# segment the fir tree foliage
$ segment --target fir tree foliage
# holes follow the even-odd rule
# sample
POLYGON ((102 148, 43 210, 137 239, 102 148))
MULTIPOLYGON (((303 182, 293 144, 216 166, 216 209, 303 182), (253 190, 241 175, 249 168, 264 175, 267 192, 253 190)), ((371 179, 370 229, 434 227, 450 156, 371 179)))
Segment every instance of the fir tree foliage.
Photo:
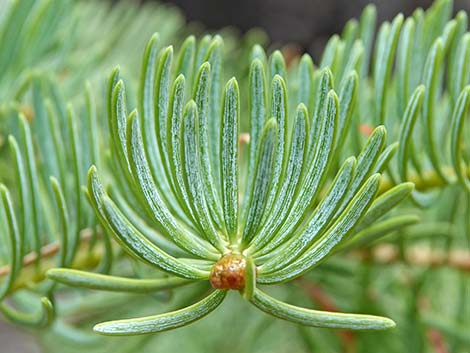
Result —
MULTIPOLYGON (((0 4, 0 160, 2 164, 0 194, 0 311, 11 323, 46 330, 56 337, 98 348, 95 335, 63 322, 63 299, 56 300, 56 292, 78 293, 72 287, 103 291, 103 300, 90 301, 95 331, 104 335, 139 335, 176 329, 199 320, 218 308, 225 313, 232 309, 227 293, 238 290, 244 300, 264 313, 296 324, 300 340, 308 347, 333 351, 329 339, 304 330, 307 326, 359 330, 382 330, 395 327, 403 335, 414 329, 413 351, 424 347, 425 327, 442 331, 456 352, 469 343, 465 333, 468 278, 464 274, 452 283, 459 299, 454 313, 443 311, 448 320, 438 320, 439 313, 422 315, 416 302, 389 297, 388 287, 399 293, 394 264, 382 279, 380 305, 373 310, 360 301, 367 297, 366 289, 381 266, 373 264, 376 246, 397 246, 400 260, 408 264, 407 253, 416 242, 446 253, 449 265, 454 249, 468 249, 470 197, 469 148, 465 140, 470 99, 470 44, 465 11, 452 18, 452 1, 439 0, 428 10, 417 9, 408 19, 401 14, 377 27, 375 7, 367 6, 359 20, 348 21, 343 32, 330 38, 318 63, 307 54, 287 63, 281 51, 267 51, 252 40, 260 34, 186 36, 176 30, 182 21, 176 10, 159 5, 142 10, 124 2, 112 9, 90 2, 31 0, 0 4), (314 280, 329 288, 347 311, 308 309, 295 294, 296 284, 314 280), (168 301, 173 293, 177 297, 164 313, 152 314, 152 302, 145 301, 145 315, 131 296, 146 294, 149 300, 168 301), (141 45, 143 54, 138 74, 136 57, 127 56, 127 48, 141 45), (94 42, 97 30, 111 33, 83 53, 83 48, 94 42), (121 292, 129 311, 116 310, 122 306, 109 292, 121 292), (100 315, 98 308, 105 301, 113 315, 100 315), (145 22, 158 12, 154 25, 145 22), (142 43, 142 33, 148 33, 148 44, 142 43), (286 301, 274 298, 285 292, 286 301), (117 61, 123 65, 110 70, 117 61)), ((438 270, 412 268, 413 295, 422 294, 440 277, 438 270)), ((129 352, 144 344, 144 339, 129 340, 129 352)), ((68 312, 83 305, 79 298, 71 298, 68 312)), ((366 348, 368 335, 359 336, 366 348)))

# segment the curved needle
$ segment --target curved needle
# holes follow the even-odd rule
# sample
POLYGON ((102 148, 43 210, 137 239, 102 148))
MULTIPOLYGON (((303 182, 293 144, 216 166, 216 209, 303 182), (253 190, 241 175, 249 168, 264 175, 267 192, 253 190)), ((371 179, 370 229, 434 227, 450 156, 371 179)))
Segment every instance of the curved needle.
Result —
POLYGON ((51 302, 47 297, 41 297, 41 308, 37 311, 33 313, 24 313, 10 307, 5 304, 0 304, 0 311, 4 316, 8 320, 17 324, 24 326, 33 327, 37 327, 42 328, 48 326, 53 320, 55 312, 51 302))
POLYGON ((218 289, 202 300, 186 308, 167 313, 146 317, 123 320, 111 321, 98 324, 94 326, 94 331, 104 335, 113 335, 117 336, 124 335, 136 335, 159 332, 174 329, 191 323, 198 320, 207 315, 219 306, 225 297, 227 291, 219 291, 218 289))
POLYGON ((257 308, 269 314, 281 319, 308 326, 318 327, 337 328, 357 330, 382 330, 392 328, 396 326, 395 322, 388 318, 369 315, 351 314, 312 310, 291 305, 270 297, 265 293, 255 288, 253 298, 251 301, 257 308))
POLYGON ((47 271, 47 277, 57 282, 76 287, 99 290, 121 292, 144 293, 148 293, 177 287, 192 283, 192 281, 177 277, 173 277, 153 279, 137 279, 113 276, 87 272, 83 271, 61 268, 55 268, 47 271))

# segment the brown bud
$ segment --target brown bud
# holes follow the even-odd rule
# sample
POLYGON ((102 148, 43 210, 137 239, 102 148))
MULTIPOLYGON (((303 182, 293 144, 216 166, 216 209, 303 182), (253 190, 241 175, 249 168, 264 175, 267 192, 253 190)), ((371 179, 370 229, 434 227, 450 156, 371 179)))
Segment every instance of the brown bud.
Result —
POLYGON ((245 282, 246 260, 244 256, 236 254, 229 254, 223 256, 213 267, 210 276, 210 283, 214 288, 228 290, 228 289, 239 290, 243 289, 245 286, 245 282))

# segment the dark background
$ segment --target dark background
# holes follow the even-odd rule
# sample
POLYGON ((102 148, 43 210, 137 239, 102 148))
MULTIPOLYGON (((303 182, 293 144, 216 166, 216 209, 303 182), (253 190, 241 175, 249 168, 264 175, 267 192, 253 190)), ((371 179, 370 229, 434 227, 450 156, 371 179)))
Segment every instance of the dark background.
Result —
MULTIPOLYGON (((358 19, 363 8, 370 3, 376 4, 378 12, 378 23, 391 19, 400 12, 409 15, 418 7, 427 8, 432 4, 433 0, 276 0, 239 0, 235 1, 225 0, 165 0, 165 2, 174 4, 182 9, 188 21, 194 21, 201 22, 207 28, 214 30, 227 26, 234 26, 243 32, 255 27, 261 27, 266 31, 273 42, 279 44, 293 43, 316 56, 320 53, 326 40, 334 33, 340 33, 347 20, 354 17, 358 19)), ((457 11, 462 9, 470 11, 470 0, 454 0, 454 9, 457 11)))

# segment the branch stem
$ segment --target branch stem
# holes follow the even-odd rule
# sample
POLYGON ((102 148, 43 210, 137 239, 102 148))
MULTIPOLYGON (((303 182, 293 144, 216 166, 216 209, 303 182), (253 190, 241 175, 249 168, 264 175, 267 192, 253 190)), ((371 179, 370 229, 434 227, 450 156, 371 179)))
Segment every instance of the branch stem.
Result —
MULTIPOLYGON (((444 180, 433 170, 423 171, 422 175, 418 175, 418 174, 414 172, 410 172, 406 181, 414 183, 416 190, 421 191, 427 191, 434 188, 445 187, 448 183, 444 180)), ((382 178, 380 187, 378 192, 381 194, 387 191, 392 188, 396 185, 388 178, 382 178)), ((448 179, 452 181, 457 181, 457 177, 455 173, 453 168, 449 167, 443 167, 442 170, 444 174, 448 179)), ((470 168, 467 168, 466 172, 467 176, 470 176, 470 168)))
MULTIPOLYGON (((60 245, 57 241, 46 245, 41 248, 41 267, 31 266, 38 261, 38 256, 36 252, 31 252, 24 257, 22 269, 11 289, 10 294, 16 291, 38 283, 45 279, 45 274, 48 270, 57 266, 58 260, 56 256, 60 250, 60 245)), ((91 234, 84 229, 81 233, 80 241, 75 258, 71 267, 75 269, 83 270, 92 268, 98 265, 102 257, 105 250, 103 245, 99 243, 94 246, 90 249, 91 234)), ((10 272, 10 265, 0 267, 0 283, 5 276, 10 272)))

